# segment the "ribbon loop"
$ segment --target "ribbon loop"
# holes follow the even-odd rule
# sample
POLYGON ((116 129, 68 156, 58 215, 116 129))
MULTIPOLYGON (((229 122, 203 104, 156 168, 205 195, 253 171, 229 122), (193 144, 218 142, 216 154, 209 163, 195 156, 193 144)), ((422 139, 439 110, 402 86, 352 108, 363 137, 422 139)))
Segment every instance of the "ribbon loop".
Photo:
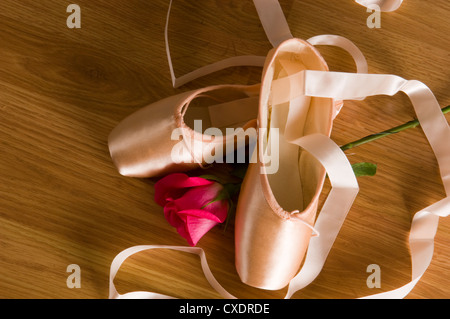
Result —
MULTIPOLYGON (((363 298, 403 298, 412 290, 431 263, 434 245, 434 237, 437 230, 439 218, 448 216, 450 212, 450 143, 450 129, 447 121, 441 111, 438 102, 429 88, 421 82, 415 80, 409 81, 395 75, 359 74, 336 72, 312 71, 301 71, 294 75, 298 86, 305 95, 331 98, 350 99, 363 96, 383 95, 393 95, 401 91, 408 95, 424 133, 436 157, 447 197, 415 214, 411 226, 409 241, 412 264, 412 280, 407 284, 397 289, 379 294, 368 296, 363 298)), ((323 236, 311 239, 304 265, 301 271, 291 282, 287 297, 309 284, 320 271, 332 242, 328 242, 326 247, 314 247, 316 242, 323 239, 325 234, 335 231, 340 226, 334 225, 335 221, 324 221, 325 227, 330 227, 328 231, 321 229, 321 212, 315 225, 323 236)))
POLYGON ((127 258, 142 251, 154 249, 167 249, 195 254, 200 257, 202 269, 206 278, 212 287, 223 297, 229 299, 235 299, 235 297, 227 292, 214 277, 208 265, 204 250, 198 247, 173 246, 159 245, 140 245, 131 247, 123 251, 116 256, 111 264, 109 284, 110 285, 109 298, 112 299, 176 299, 173 297, 151 292, 140 291, 127 293, 122 295, 119 294, 116 289, 114 283, 114 279, 120 267, 127 258))
POLYGON ((343 152, 332 140, 325 136, 320 134, 313 134, 290 141, 293 143, 299 145, 315 157, 324 167, 329 177, 332 188, 320 212, 315 224, 315 227, 321 236, 311 238, 303 266, 299 273, 290 281, 289 287, 285 299, 291 298, 294 293, 310 284, 319 274, 325 262, 329 252, 352 205, 357 195, 359 188, 355 175, 349 162, 346 156, 343 152))
MULTIPOLYGON (((246 66, 263 67, 265 62, 266 57, 253 55, 239 56, 231 57, 202 67, 179 77, 176 76, 173 65, 170 51, 168 30, 169 28, 170 16, 173 0, 170 0, 167 13, 164 33, 165 39, 165 46, 169 69, 170 74, 173 87, 177 88, 196 79, 230 67, 246 66)), ((290 29, 278 0, 253 0, 259 17, 264 30, 269 41, 273 47, 277 47, 283 41, 293 38, 290 29)), ((361 51, 349 40, 341 36, 329 35, 314 36, 307 41, 314 45, 331 45, 339 47, 349 52, 355 61, 357 68, 357 72, 367 73, 367 63, 365 58, 361 51)))

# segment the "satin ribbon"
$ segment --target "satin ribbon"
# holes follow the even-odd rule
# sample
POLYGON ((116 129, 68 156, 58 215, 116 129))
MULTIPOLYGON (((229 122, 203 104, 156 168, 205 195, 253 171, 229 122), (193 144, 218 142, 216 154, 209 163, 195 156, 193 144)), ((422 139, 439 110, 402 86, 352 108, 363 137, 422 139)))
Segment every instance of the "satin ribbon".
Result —
POLYGON ((397 10, 401 5, 403 1, 404 0, 355 0, 355 2, 370 9, 373 9, 377 7, 380 8, 381 11, 385 12, 389 12, 397 10))
POLYGON ((265 61, 265 57, 261 56, 241 56, 231 57, 206 66, 202 67, 184 75, 177 78, 175 74, 171 57, 170 51, 168 31, 170 18, 170 14, 173 0, 170 0, 167 14, 164 35, 165 33, 165 42, 166 52, 168 60, 169 69, 172 81, 173 88, 176 88, 196 79, 207 75, 230 67, 243 66, 251 66, 262 67, 265 61))
POLYGON ((175 299, 172 297, 157 293, 142 291, 131 292, 124 294, 119 294, 114 284, 114 279, 123 262, 129 257, 140 252, 155 249, 167 249, 189 253, 198 255, 200 257, 202 269, 206 278, 213 288, 218 292, 226 299, 234 299, 235 297, 228 293, 217 281, 214 277, 208 265, 205 254, 203 249, 196 247, 173 246, 157 245, 140 245, 131 247, 123 251, 115 257, 111 265, 109 284, 110 285, 109 294, 109 299, 175 299))
MULTIPOLYGON (((170 14, 173 0, 170 0, 167 14, 164 35, 165 33, 165 45, 172 85, 176 88, 196 79, 227 68, 241 66, 264 67, 265 56, 257 56, 251 55, 231 57, 202 67, 184 75, 176 77, 171 57, 168 31, 170 18, 170 14)), ((268 39, 273 47, 277 47, 283 41, 293 37, 278 0, 253 0, 255 6, 262 25, 268 39)), ((340 47, 346 50, 351 54, 362 73, 366 73, 367 65, 364 57, 357 47, 352 44, 349 40, 339 36, 324 35, 311 38, 311 44, 316 45, 332 45, 340 47)), ((396 11, 401 5, 404 0, 355 0, 355 2, 368 8, 374 8, 374 4, 384 12, 396 11)))
MULTIPOLYGON (((173 0, 170 0, 166 20, 165 28, 164 32, 165 36, 165 45, 171 79, 173 87, 177 88, 187 83, 196 79, 227 68, 242 66, 263 67, 265 62, 265 56, 257 56, 253 55, 239 56, 232 57, 204 66, 184 75, 177 77, 174 70, 170 50, 168 28, 169 30, 170 14, 173 0)), ((267 37, 270 43, 275 47, 283 41, 293 37, 278 0, 254 0, 254 4, 267 37)), ((357 72, 366 73, 368 68, 366 59, 358 47, 349 40, 344 37, 335 35, 319 35, 306 40, 314 45, 327 45, 340 47, 348 52, 354 60, 357 67, 357 72)))

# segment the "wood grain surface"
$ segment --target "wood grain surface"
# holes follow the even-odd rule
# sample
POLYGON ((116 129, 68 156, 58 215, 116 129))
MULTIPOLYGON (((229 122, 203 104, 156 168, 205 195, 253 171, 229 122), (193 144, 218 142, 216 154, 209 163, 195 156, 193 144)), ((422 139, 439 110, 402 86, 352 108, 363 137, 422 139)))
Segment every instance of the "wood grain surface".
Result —
MULTIPOLYGON (((108 298, 109 267, 116 254, 131 246, 144 244, 187 245, 164 218, 162 208, 154 203, 154 179, 137 179, 120 176, 109 158, 107 135, 123 118, 147 104, 182 91, 222 83, 254 84, 260 81, 260 69, 249 67, 233 68, 213 74, 176 89, 172 88, 164 44, 164 27, 169 0, 77 0, 81 10, 81 29, 69 29, 66 24, 68 1, 1 0, 0 10, 0 298, 16 299, 108 298), (81 288, 68 288, 66 284, 69 264, 78 264, 81 270, 81 288)), ((397 134, 347 152, 351 162, 367 161, 378 164, 377 176, 359 178, 360 192, 343 226, 321 274, 312 284, 295 294, 293 298, 355 298, 396 288, 408 282, 412 276, 407 241, 411 219, 415 212, 444 197, 435 159, 421 130, 417 128, 397 134), (367 288, 368 264, 378 264, 381 268, 381 288, 367 288)), ((305 39, 319 34, 338 34, 353 40, 366 55, 371 73, 387 73, 425 82, 435 94, 442 107, 450 104, 450 4, 447 0, 407 1, 395 12, 381 14, 381 29, 369 29, 365 22, 370 13, 352 1, 300 0, 281 0, 281 4, 294 36, 305 39)), ((246 54, 265 55, 270 47, 251 0, 214 0, 188 1, 174 0, 169 33, 175 71, 178 76, 226 57, 246 54)), ((133 256, 125 262, 116 279, 119 293, 140 290, 153 291, 181 298, 221 298, 204 279, 197 256, 166 250, 158 250, 133 256)), ((393 97, 381 96, 346 103, 335 123, 332 137, 339 145, 414 119, 414 113, 407 96, 399 94, 393 97)), ((232 222, 227 229, 217 225, 197 245, 204 249, 213 273, 226 290, 240 298, 281 298, 287 290, 268 291, 251 288, 240 282, 234 267, 234 235, 232 222)), ((441 219, 435 241, 434 257, 429 269, 407 298, 450 298, 450 219, 441 219)), ((353 60, 341 49, 319 47, 332 70, 354 71, 353 60)), ((327 183, 322 198, 330 189, 327 183)))

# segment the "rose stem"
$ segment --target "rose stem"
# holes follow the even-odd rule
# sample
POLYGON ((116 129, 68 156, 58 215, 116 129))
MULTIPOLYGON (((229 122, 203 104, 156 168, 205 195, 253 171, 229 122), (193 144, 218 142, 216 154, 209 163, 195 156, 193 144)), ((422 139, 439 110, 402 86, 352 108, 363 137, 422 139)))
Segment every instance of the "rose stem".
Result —
MULTIPOLYGON (((358 140, 344 145, 340 147, 343 151, 353 148, 378 139, 389 135, 397 133, 410 128, 414 128, 420 125, 419 121, 417 119, 405 123, 401 125, 387 130, 382 132, 369 135, 358 140)), ((445 114, 449 112, 450 112, 450 105, 441 109, 442 113, 445 114)))

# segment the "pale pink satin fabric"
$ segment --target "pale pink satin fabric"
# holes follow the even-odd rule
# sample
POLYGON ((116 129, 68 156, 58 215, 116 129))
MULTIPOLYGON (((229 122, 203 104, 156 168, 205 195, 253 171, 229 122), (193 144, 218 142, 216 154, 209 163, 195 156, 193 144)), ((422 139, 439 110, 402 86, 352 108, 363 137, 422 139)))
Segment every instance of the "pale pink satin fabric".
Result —
MULTIPOLYGON (((216 152, 226 153, 226 149, 234 149, 235 145, 245 144, 245 135, 235 133, 215 135, 202 134, 203 128, 196 129, 189 115, 190 105, 193 101, 202 97, 208 97, 219 104, 208 105, 208 114, 212 127, 234 127, 238 125, 242 127, 243 131, 253 127, 257 116, 259 85, 215 85, 174 95, 158 101, 142 108, 131 114, 121 121, 110 133, 108 139, 108 146, 112 160, 120 173, 125 176, 141 178, 163 176, 170 173, 186 171, 207 165, 214 161, 216 152)), ((255 138, 254 134, 248 138, 248 144, 254 143, 255 138)))
MULTIPOLYGON (((376 95, 394 95, 401 91, 408 95, 424 133, 434 153, 439 166, 440 174, 446 194, 446 197, 416 213, 411 224, 409 239, 412 267, 411 281, 398 289, 364 297, 365 298, 403 298, 411 291, 427 269, 433 257, 434 240, 440 217, 447 217, 450 212, 450 129, 447 121, 441 112, 438 102, 427 86, 417 80, 409 81, 394 75, 367 74, 367 65, 363 55, 352 43, 341 37, 327 35, 312 38, 310 43, 317 45, 330 44, 344 47, 354 58, 359 73, 348 73, 313 71, 304 71, 294 75, 279 84, 279 88, 286 91, 277 98, 289 100, 299 94, 345 100, 350 99, 363 99, 367 96, 376 95), (296 87, 291 87, 291 83, 296 83, 296 87)), ((323 135, 315 134, 292 141, 315 156, 325 168, 330 178, 333 187, 325 203, 314 226, 320 235, 311 239, 304 265, 296 276, 291 280, 286 298, 290 298, 296 292, 310 284, 320 272, 351 206, 358 189, 357 182, 345 155, 335 143, 323 135)), ((117 291, 114 285, 114 279, 123 262, 131 255, 150 249, 171 249, 199 255, 205 275, 212 287, 225 298, 236 298, 224 289, 211 273, 203 249, 195 247, 180 247, 157 245, 132 247, 120 253, 112 262, 110 276, 110 298, 170 298, 172 297, 150 292, 133 292, 121 295, 117 291)), ((277 0, 253 0, 270 42, 275 46, 292 36, 277 0)), ((176 77, 171 63, 166 24, 166 43, 170 69, 174 87, 179 86, 196 78, 229 66, 248 65, 263 66, 264 57, 240 57, 232 58, 198 70, 180 78, 176 77)), ((395 11, 403 1, 375 0, 355 0, 360 4, 368 7, 372 4, 376 4, 384 11, 395 11)))
MULTIPOLYGON (((248 66, 263 67, 265 62, 266 56, 237 56, 228 58, 202 67, 191 72, 178 77, 176 76, 171 57, 169 41, 169 28, 170 14, 173 0, 170 0, 169 4, 164 33, 165 33, 165 45, 169 69, 173 87, 177 88, 191 81, 204 76, 227 68, 241 66, 248 66)), ((279 2, 276 0, 254 0, 255 6, 269 42, 275 47, 282 42, 290 38, 293 38, 279 2)), ((347 51, 353 58, 357 67, 357 72, 367 73, 367 63, 364 56, 357 46, 344 37, 333 35, 319 35, 306 40, 314 45, 324 45, 337 46, 347 51)))
MULTIPOLYGON (((264 67, 265 56, 237 56, 228 58, 200 68, 182 76, 177 77, 175 73, 170 52, 169 37, 168 27, 169 29, 170 14, 173 0, 170 0, 169 7, 166 19, 165 31, 165 44, 172 84, 175 88, 201 77, 214 72, 231 67, 244 66, 249 66, 264 67)), ((253 0, 254 4, 256 8, 263 27, 270 42, 274 47, 278 46, 283 41, 293 37, 278 0, 253 0)), ((355 0, 355 2, 368 8, 374 8, 374 5, 378 6, 382 12, 388 12, 397 10, 401 5, 404 0, 355 0)), ((321 36, 315 37, 313 45, 336 45, 348 50, 350 46, 347 44, 341 45, 341 37, 335 36, 334 40, 327 35, 322 38, 321 36)), ((365 59, 357 47, 353 46, 348 52, 352 55, 363 73, 365 59)), ((347 39, 343 38, 343 42, 349 42, 347 39)))
POLYGON ((199 255, 201 261, 201 265, 206 278, 211 285, 218 292, 225 298, 230 299, 236 298, 228 293, 217 281, 214 277, 207 263, 206 256, 203 249, 196 247, 173 246, 157 245, 141 245, 128 248, 116 256, 111 265, 109 284, 110 284, 109 295, 109 299, 173 299, 173 297, 157 293, 142 291, 131 292, 124 294, 119 294, 114 284, 114 279, 123 262, 130 256, 140 252, 155 249, 167 249, 199 255))
POLYGON ((385 12, 389 12, 397 10, 402 4, 403 0, 355 0, 355 2, 366 7, 371 9, 375 8, 375 6, 379 7, 381 11, 385 12))

